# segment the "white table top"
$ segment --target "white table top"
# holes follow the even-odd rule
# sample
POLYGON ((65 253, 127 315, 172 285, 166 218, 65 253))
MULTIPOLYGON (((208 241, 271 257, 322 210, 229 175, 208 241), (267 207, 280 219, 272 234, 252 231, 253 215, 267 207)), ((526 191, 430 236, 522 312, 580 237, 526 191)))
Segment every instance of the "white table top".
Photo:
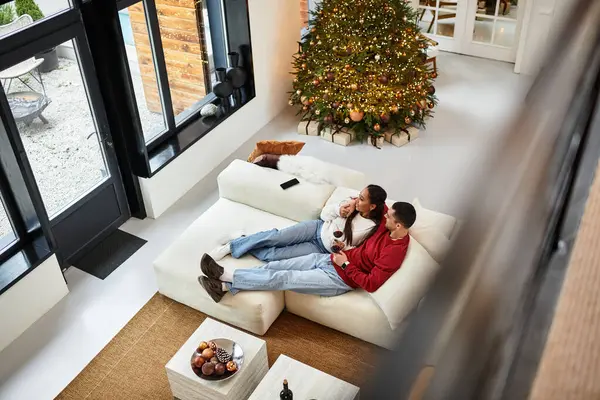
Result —
POLYGON ((267 374, 249 398, 249 400, 278 400, 284 378, 288 380, 289 388, 293 393, 294 399, 303 400, 358 400, 359 396, 359 388, 346 382, 327 374, 284 355, 280 355, 267 374))
POLYGON ((244 352, 244 364, 238 374, 244 373, 244 368, 247 368, 251 361, 258 353, 262 346, 266 346, 265 341, 224 324, 209 318, 207 318, 191 336, 167 364, 165 368, 176 372, 184 377, 203 385, 210 385, 212 389, 225 395, 229 393, 232 386, 239 380, 235 377, 222 381, 209 381, 203 380, 195 375, 190 365, 191 358, 194 351, 202 341, 207 341, 217 338, 227 338, 239 343, 244 352))

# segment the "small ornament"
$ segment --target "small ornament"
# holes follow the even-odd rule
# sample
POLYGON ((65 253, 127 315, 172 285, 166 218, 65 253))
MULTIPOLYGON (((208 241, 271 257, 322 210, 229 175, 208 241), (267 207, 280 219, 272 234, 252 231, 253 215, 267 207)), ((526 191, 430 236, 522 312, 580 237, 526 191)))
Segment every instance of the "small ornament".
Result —
POLYGON ((320 115, 320 110, 315 110, 315 113, 317 116, 320 115))
POLYGON ((376 123, 373 127, 374 130, 378 132, 382 129, 381 128, 380 124, 376 123))
POLYGON ((336 102, 334 102, 333 104, 332 102, 332 106, 335 110, 336 109, 340 107, 340 103, 336 102))
POLYGON ((412 122, 411 118, 407 117, 405 119, 405 123, 408 124, 410 124, 412 122))
POLYGON ((354 122, 358 122, 362 120, 364 116, 364 113, 358 110, 354 110, 350 112, 350 117, 354 122))
POLYGON ((200 356, 195 356, 192 362, 192 365, 197 368, 202 368, 205 362, 205 360, 204 358, 200 356))
POLYGON ((429 109, 433 109, 434 108, 434 104, 433 102, 429 102, 427 105, 429 109))
POLYGON ((410 112, 409 112, 411 116, 414 116, 415 115, 415 111, 414 110, 410 110, 410 112))
POLYGON ((317 45, 321 45, 323 43, 319 40, 317 43, 317 45))
POLYGON ((292 106, 294 105, 294 102, 291 100, 289 100, 288 103, 291 107, 292 106))
POLYGON ((395 96, 396 96, 397 99, 401 99, 403 97, 402 92, 397 92, 395 96))
POLYGON ((315 44, 315 42, 314 41, 310 41, 309 45, 310 43, 310 46, 314 46, 315 44))
POLYGON ((305 111, 308 110, 308 106, 304 105, 306 106, 304 106, 301 108, 305 111))
POLYGON ((388 77, 384 75, 382 75, 378 77, 379 82, 382 84, 387 84, 388 82, 388 77))
POLYGON ((302 91, 301 90, 297 90, 296 93, 297 95, 301 95, 302 91))
POLYGON ((304 63, 301 65, 302 69, 306 69, 307 68, 307 64, 305 63, 304 63))
POLYGON ((202 341, 198 347, 197 350, 198 353, 200 353, 204 350, 209 347, 207 342, 203 341, 202 341))
POLYGON ((335 7, 333 11, 335 12, 338 12, 338 9, 336 8, 335 7))
POLYGON ((392 112, 394 113, 398 113, 399 109, 400 108, 396 105, 392 106, 392 112))
POLYGON ((307 105, 308 103, 308 97, 306 96, 302 96, 301 99, 300 98, 302 104, 307 105))
POLYGON ((224 363, 225 363, 231 360, 231 356, 228 352, 221 348, 218 348, 216 352, 216 355, 219 362, 224 363))
POLYGON ((317 79, 315 79, 314 81, 313 79, 313 84, 314 86, 318 86, 320 83, 321 82, 317 79))
POLYGON ((226 363, 226 368, 229 372, 233 372, 237 370, 237 366, 235 362, 234 361, 230 361, 226 363))
POLYGON ((335 80, 335 74, 332 72, 327 72, 326 77, 327 80, 331 82, 335 80))
POLYGON ((437 78, 438 74, 435 72, 434 71, 431 75, 431 76, 433 79, 437 78))
POLYGON ((324 117, 324 122, 328 124, 331 124, 333 121, 333 116, 329 114, 324 117))
POLYGON ((352 103, 348 103, 347 106, 348 109, 353 109, 354 107, 352 103))
POLYGON ((203 351, 201 354, 204 359, 209 360, 214 356, 214 350, 210 349, 212 348, 208 348, 204 350, 203 351))
POLYGON ((430 94, 435 94, 435 92, 436 90, 434 86, 429 86, 427 90, 430 94))
POLYGON ((215 374, 219 376, 224 375, 224 374, 226 370, 225 364, 221 363, 219 363, 215 365, 215 374))
POLYGON ((376 61, 380 61, 381 57, 378 53, 377 55, 374 56, 376 57, 374 57, 376 61))
POLYGON ((373 81, 374 80, 374 76, 371 74, 369 75, 367 76, 369 77, 367 77, 369 81, 373 81))
POLYGON ((351 68, 352 67, 348 64, 346 64, 344 68, 347 70, 350 70, 351 68))
POLYGON ((355 83, 354 83, 350 85, 351 89, 354 90, 358 90, 358 85, 355 83))
POLYGON ((350 123, 350 119, 349 118, 345 118, 344 120, 345 124, 349 124, 350 123))
POLYGON ((419 102, 419 106, 422 108, 424 108, 428 105, 427 104, 426 100, 422 100, 419 102))
POLYGON ((215 364, 209 362, 205 362, 202 366, 201 370, 203 375, 212 376, 215 370, 215 364))
POLYGON ((407 21, 407 17, 405 15, 403 18, 404 23, 405 22, 407 21))
POLYGON ((364 24, 364 19, 361 18, 359 21, 360 24, 364 24))
POLYGON ((382 123, 386 124, 389 123, 390 119, 390 115, 386 113, 380 115, 380 120, 381 118, 382 123))

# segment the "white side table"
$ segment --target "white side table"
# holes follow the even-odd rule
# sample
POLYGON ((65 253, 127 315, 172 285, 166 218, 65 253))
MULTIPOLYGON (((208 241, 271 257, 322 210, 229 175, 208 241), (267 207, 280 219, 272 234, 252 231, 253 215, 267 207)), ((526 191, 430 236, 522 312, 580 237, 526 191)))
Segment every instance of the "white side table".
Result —
POLYGON ((256 387, 268 371, 268 364, 266 342, 248 334, 211 319, 207 318, 166 365, 166 370, 172 393, 175 398, 181 400, 238 400, 247 399, 250 394, 256 387), (196 376, 191 367, 190 360, 193 353, 201 341, 207 341, 216 338, 227 338, 239 343, 244 352, 244 362, 242 367, 233 378, 222 381, 207 381, 196 376))
POLYGON ((289 388, 293 393, 294 399, 307 400, 313 399, 320 400, 359 400, 359 388, 346 382, 327 374, 284 355, 280 355, 267 374, 252 394, 249 400, 274 400, 279 399, 279 394, 282 389, 283 380, 287 379, 289 384, 289 388))

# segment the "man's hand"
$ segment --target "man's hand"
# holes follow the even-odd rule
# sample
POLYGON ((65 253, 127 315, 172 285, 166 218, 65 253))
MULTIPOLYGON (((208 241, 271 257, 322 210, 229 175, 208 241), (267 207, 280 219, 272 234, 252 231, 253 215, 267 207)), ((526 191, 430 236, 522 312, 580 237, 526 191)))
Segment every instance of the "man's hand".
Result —
POLYGON ((346 218, 353 212, 355 211, 356 205, 356 199, 353 199, 349 201, 344 203, 340 208, 339 212, 341 217, 346 218))
POLYGON ((348 258, 343 251, 338 252, 340 253, 334 253, 333 256, 333 261, 336 265, 341 266, 344 262, 348 261, 348 258))

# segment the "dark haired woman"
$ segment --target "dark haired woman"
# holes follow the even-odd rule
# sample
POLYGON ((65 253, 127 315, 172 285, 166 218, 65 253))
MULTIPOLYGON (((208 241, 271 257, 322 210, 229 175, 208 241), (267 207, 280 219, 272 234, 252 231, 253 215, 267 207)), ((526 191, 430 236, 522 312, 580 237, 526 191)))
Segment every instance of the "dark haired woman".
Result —
POLYGON ((217 261, 230 254, 235 258, 239 258, 248 253, 262 261, 271 261, 287 259, 317 253, 335 253, 358 246, 376 231, 383 219, 387 194, 384 189, 376 185, 370 185, 361 191, 358 197, 346 200, 337 205, 326 206, 321 213, 321 219, 301 222, 290 227, 279 230, 275 229, 237 238, 213 250, 207 255, 217 261))

